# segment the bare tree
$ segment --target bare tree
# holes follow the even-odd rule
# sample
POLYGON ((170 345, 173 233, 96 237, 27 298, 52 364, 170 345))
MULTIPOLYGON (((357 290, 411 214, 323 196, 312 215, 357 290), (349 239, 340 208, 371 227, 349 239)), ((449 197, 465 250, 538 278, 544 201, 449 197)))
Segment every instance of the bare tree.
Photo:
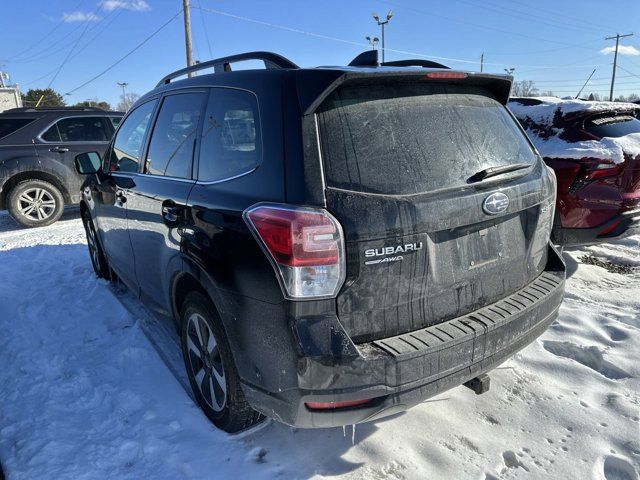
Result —
POLYGON ((116 108, 119 111, 126 112, 140 97, 140 95, 136 93, 127 93, 120 96, 121 99, 116 108))
POLYGON ((536 96, 539 91, 535 85, 534 81, 528 80, 523 80, 521 81, 517 81, 513 83, 511 95, 517 97, 527 97, 536 96))

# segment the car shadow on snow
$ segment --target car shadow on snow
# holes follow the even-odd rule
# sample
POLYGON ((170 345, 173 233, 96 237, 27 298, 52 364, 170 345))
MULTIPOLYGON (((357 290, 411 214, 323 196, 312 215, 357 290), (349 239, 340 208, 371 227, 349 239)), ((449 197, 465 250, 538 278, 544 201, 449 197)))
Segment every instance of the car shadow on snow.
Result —
MULTIPOLYGON (((398 418, 403 412, 372 422, 353 426, 317 429, 297 429, 272 421, 236 435, 228 435, 212 428, 211 441, 214 445, 220 438, 242 447, 245 456, 232 459, 241 461, 240 469, 247 474, 245 478, 276 476, 279 471, 296 472, 295 478, 309 478, 315 475, 335 476, 347 474, 366 468, 365 463, 347 457, 353 447, 376 433, 382 423, 398 418)), ((91 275, 89 258, 84 244, 66 245, 34 245, 0 251, 0 278, 9 277, 16 269, 25 271, 35 283, 40 281, 39 275, 49 278, 43 283, 51 285, 51 291, 58 289, 68 292, 80 292, 87 288, 87 275, 91 275), (51 264, 61 260, 66 266, 66 273, 51 278, 52 268, 41 268, 46 259, 51 264)), ((10 282, 0 287, 0 297, 4 295, 16 299, 10 304, 0 303, 0 318, 21 315, 23 306, 33 304, 31 298, 16 285, 10 282)), ((133 294, 111 286, 106 282, 99 281, 94 286, 112 292, 119 303, 141 323, 148 323, 141 310, 155 317, 133 294), (134 311, 125 303, 135 302, 138 307, 134 311)), ((46 307, 52 319, 57 319, 68 313, 67 308, 72 302, 68 299, 50 304, 44 303, 37 308, 46 307)), ((97 305, 94 312, 90 302, 83 305, 82 317, 89 322, 101 320, 102 310, 97 305)), ((167 364, 167 356, 160 355, 166 367, 179 382, 191 398, 188 388, 177 376, 176 371, 167 364)), ((171 408, 178 422, 185 412, 173 404, 171 408)), ((202 412, 201 419, 203 425, 208 425, 209 421, 202 412)), ((123 390, 128 382, 124 377, 121 382, 123 390)), ((139 428, 135 425, 129 425, 131 432, 139 428)), ((112 385, 119 385, 118 379, 112 379, 112 385)), ((185 403, 185 408, 191 409, 193 404, 185 403)), ((42 333, 47 333, 48 327, 43 326, 42 333)), ((62 349, 59 354, 63 356, 67 353, 62 349)), ((170 346, 166 341, 160 345, 170 346)), ((56 432, 47 432, 48 437, 56 432)), ((159 345, 152 345, 157 350, 159 345)))
MULTIPOLYGON (((8 212, 4 210, 0 210, 0 233, 7 232, 25 230, 30 230, 26 227, 24 227, 17 222, 10 216, 8 212)), ((80 210, 77 206, 73 206, 69 207, 66 207, 61 217, 58 221, 70 220, 72 219, 79 218, 79 214, 80 210)))

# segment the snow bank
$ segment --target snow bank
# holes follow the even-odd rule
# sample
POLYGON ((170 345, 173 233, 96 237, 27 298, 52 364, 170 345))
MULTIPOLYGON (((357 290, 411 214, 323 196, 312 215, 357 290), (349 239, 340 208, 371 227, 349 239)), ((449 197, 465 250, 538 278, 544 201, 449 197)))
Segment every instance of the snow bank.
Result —
POLYGON ((515 101, 509 101, 509 108, 519 120, 524 121, 527 133, 541 156, 551 158, 581 159, 586 158, 592 158, 612 161, 615 165, 624 162, 625 154, 635 156, 640 155, 640 133, 636 133, 617 138, 605 137, 598 141, 593 140, 570 142, 560 138, 564 129, 558 127, 561 123, 560 119, 569 114, 579 112, 599 113, 615 110, 629 112, 640 109, 636 104, 618 102, 614 104, 607 102, 572 100, 565 100, 554 97, 535 97, 543 102, 539 105, 524 105, 515 101))
POLYGON ((616 164, 624 162, 625 154, 635 156, 640 155, 640 133, 631 134, 623 137, 615 138, 604 137, 599 141, 590 141, 568 142, 560 138, 556 135, 545 138, 541 138, 534 130, 528 129, 526 131, 538 151, 542 157, 553 158, 575 159, 592 158, 605 160, 609 160, 616 164))
POLYGON ((597 113, 611 111, 630 111, 639 110, 640 106, 636 104, 623 102, 586 101, 575 99, 562 99, 555 97, 531 97, 531 100, 540 100, 542 103, 538 105, 524 105, 515 100, 509 101, 509 109, 519 118, 529 117, 533 122, 551 125, 558 111, 563 118, 571 113, 582 112, 597 113))
POLYGON ((9 480, 54 479, 298 479, 485 479, 638 479, 640 456, 640 270, 630 275, 611 273, 598 266, 581 264, 579 258, 587 252, 605 260, 640 265, 640 235, 612 244, 572 251, 567 257, 569 274, 566 297, 557 320, 541 338, 491 373, 491 391, 479 397, 464 387, 455 388, 395 417, 357 426, 352 444, 352 429, 295 430, 271 421, 258 429, 232 437, 217 430, 207 420, 143 334, 143 320, 126 310, 106 282, 93 277, 80 220, 69 218, 47 228, 19 230, 5 215, 0 214, 0 435, 0 459, 9 480))

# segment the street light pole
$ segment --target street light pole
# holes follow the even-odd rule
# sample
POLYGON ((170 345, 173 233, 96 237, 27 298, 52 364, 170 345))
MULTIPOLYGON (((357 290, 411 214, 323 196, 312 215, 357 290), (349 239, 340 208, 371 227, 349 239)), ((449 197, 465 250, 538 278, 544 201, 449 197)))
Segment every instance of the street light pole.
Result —
POLYGON ((368 41, 372 48, 372 50, 375 50, 377 45, 379 41, 379 39, 378 37, 374 37, 372 38, 368 36, 364 38, 368 41))
POLYGON ((381 21, 379 16, 374 12, 372 15, 374 19, 381 28, 382 48, 382 63, 386 62, 385 61, 385 25, 388 24, 393 15, 392 11, 388 11, 385 21, 381 21))
POLYGON ((127 111, 128 109, 128 107, 126 97, 126 88, 128 85, 128 83, 124 82, 118 82, 118 84, 122 89, 122 102, 123 106, 127 107, 127 111))

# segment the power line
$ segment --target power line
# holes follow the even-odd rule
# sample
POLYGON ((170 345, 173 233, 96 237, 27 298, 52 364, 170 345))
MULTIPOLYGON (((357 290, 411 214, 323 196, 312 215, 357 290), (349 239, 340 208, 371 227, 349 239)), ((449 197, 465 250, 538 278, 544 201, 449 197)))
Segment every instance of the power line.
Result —
POLYGON ((100 77, 119 64, 128 57, 144 45, 174 20, 182 13, 182 8, 179 11, 143 40, 132 49, 109 66, 99 73, 78 86, 70 90, 67 94, 71 94, 80 89, 91 83, 100 77))
POLYGON ((92 14, 86 20, 86 25, 84 29, 62 62, 52 78, 48 83, 47 88, 50 88, 58 76, 65 64, 67 63, 73 52, 87 31, 93 18, 96 18, 97 13, 102 7, 102 3, 98 3, 98 5, 92 14))
POLYGON ((549 26, 555 28, 563 29, 570 28, 583 31, 588 30, 593 31, 593 28, 582 26, 577 26, 555 20, 551 17, 526 13, 513 9, 512 7, 506 8, 499 6, 485 3, 483 4, 479 4, 469 0, 457 0, 459 1, 475 7, 492 11, 502 15, 518 19, 525 19, 530 20, 533 18, 537 18, 536 23, 541 23, 549 26))
MULTIPOLYGON (((62 17, 51 30, 50 30, 42 37, 32 44, 27 48, 7 59, 7 61, 12 61, 16 58, 28 52, 34 48, 52 35, 64 22, 64 17, 62 17)), ((80 0, 80 1, 73 10, 77 11, 84 2, 86 0, 80 0)))
POLYGON ((545 42, 580 48, 587 48, 582 46, 574 44, 570 44, 542 37, 537 37, 519 32, 504 30, 499 28, 467 21, 454 17, 447 16, 436 13, 433 9, 429 11, 407 6, 396 4, 398 3, 382 0, 383 3, 393 6, 396 8, 402 8, 416 12, 430 18, 436 17, 445 19, 454 22, 473 26, 477 28, 486 29, 508 34, 545 42))
MULTIPOLYGON (((119 9, 113 18, 107 23, 103 27, 100 31, 99 31, 85 43, 83 47, 78 50, 71 56, 69 60, 75 59, 76 58, 91 45, 92 42, 102 35, 103 32, 107 30, 124 11, 123 9, 119 9)), ((56 71, 58 67, 57 67, 52 70, 37 78, 29 81, 20 83, 21 85, 26 86, 31 85, 49 76, 56 71)), ((105 19, 111 15, 109 14, 105 19)))
POLYGON ((213 55, 210 41, 208 31, 204 17, 204 15, 201 8, 200 0, 196 0, 197 2, 197 7, 199 10, 199 12, 207 44, 210 59, 213 59, 213 55))
MULTIPOLYGON (((617 69, 618 68, 630 74, 635 77, 640 78, 640 75, 636 74, 635 74, 632 72, 619 65, 617 65, 617 69)), ((620 78, 622 78, 621 76, 620 78)))
MULTIPOLYGON (((201 7, 200 10, 207 13, 215 14, 235 19, 265 26, 303 35, 360 47, 369 48, 370 45, 363 43, 303 30, 279 24, 268 22, 205 7, 201 7)), ((478 59, 463 59, 438 56, 403 50, 386 48, 387 51, 409 56, 414 56, 432 59, 442 60, 467 64, 478 64, 478 59)), ((592 68, 603 65, 563 65, 559 66, 555 65, 518 65, 518 67, 530 67, 536 69, 550 69, 573 68, 587 67, 592 68)), ((489 65, 502 67, 511 65, 513 64, 501 63, 484 62, 484 65, 489 65)))

